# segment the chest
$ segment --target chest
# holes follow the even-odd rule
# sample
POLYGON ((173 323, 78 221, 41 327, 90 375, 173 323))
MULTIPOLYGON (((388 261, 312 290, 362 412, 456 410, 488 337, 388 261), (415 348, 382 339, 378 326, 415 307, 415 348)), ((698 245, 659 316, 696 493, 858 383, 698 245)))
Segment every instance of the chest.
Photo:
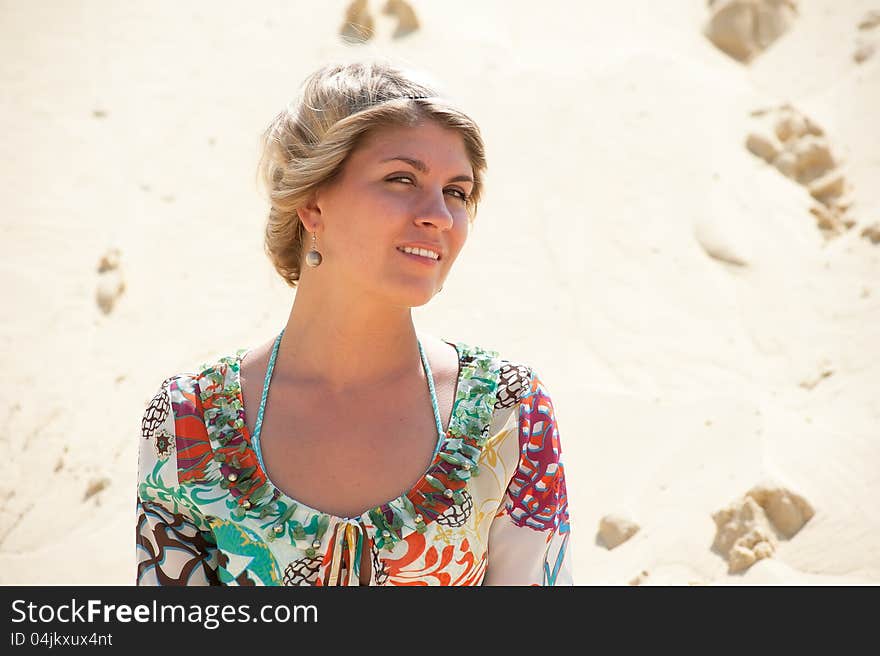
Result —
MULTIPOLYGON (((421 477, 431 463, 438 440, 438 432, 427 382, 416 380, 380 389, 351 393, 338 397, 317 390, 270 385, 260 436, 260 445, 265 468, 270 480, 288 496, 312 508, 340 517, 357 517, 368 509, 395 498, 411 488, 421 477)), ((435 390, 443 432, 447 428, 455 393, 456 372, 443 371, 435 374, 435 390)), ((258 376, 241 382, 248 431, 253 435, 263 386, 256 384, 258 376)))

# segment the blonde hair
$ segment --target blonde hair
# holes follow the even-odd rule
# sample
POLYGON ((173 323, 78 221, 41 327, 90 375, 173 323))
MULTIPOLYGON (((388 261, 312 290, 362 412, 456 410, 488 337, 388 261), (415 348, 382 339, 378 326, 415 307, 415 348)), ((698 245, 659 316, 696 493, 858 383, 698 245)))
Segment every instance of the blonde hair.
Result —
POLYGON ((304 205, 318 188, 332 181, 339 173, 347 158, 369 132, 381 127, 417 124, 420 120, 429 119, 460 133, 473 170, 474 183, 467 207, 469 218, 473 221, 481 194, 486 161, 483 141, 477 124, 443 96, 419 74, 400 68, 389 62, 378 60, 327 64, 305 79, 297 99, 275 117, 262 136, 262 153, 257 173, 269 192, 270 208, 265 231, 264 248, 274 267, 289 286, 295 287, 300 275, 300 263, 305 232, 296 210, 304 205))

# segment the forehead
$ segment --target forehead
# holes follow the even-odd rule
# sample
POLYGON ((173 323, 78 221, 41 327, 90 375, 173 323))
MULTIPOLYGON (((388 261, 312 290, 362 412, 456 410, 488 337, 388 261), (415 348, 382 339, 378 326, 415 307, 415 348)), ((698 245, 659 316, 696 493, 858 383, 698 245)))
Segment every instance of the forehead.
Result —
POLYGON ((362 164, 377 163, 386 158, 404 156, 421 160, 427 164, 431 171, 437 170, 462 169, 454 173, 468 173, 472 170, 461 132, 443 126, 433 121, 425 121, 411 126, 390 126, 377 128, 369 133, 352 154, 352 159, 357 158, 362 164))

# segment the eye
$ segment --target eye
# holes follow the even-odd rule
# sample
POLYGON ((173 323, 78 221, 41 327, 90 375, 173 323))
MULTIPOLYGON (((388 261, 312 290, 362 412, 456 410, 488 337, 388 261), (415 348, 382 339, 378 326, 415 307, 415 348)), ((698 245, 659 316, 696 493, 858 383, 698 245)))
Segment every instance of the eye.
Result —
POLYGON ((467 194, 461 190, 457 188, 451 188, 446 191, 454 192, 454 196, 464 202, 468 202, 469 198, 467 194))
MULTIPOLYGON (((452 192, 452 196, 466 203, 469 201, 469 196, 462 190, 458 188, 451 188, 446 190, 447 193, 452 192)), ((415 183, 413 177, 406 175, 398 175, 385 179, 389 182, 404 181, 408 184, 414 185, 415 183)))

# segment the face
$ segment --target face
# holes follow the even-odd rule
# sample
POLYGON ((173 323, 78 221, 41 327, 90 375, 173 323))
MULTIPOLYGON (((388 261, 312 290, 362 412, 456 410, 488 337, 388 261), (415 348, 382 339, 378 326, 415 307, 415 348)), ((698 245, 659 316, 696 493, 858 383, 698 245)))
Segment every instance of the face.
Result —
MULTIPOLYGON (((467 238, 470 221, 465 202, 473 190, 473 172, 461 135, 432 121, 427 121, 417 125, 381 128, 371 133, 350 155, 337 178, 316 195, 311 215, 318 223, 318 249, 323 255, 322 266, 310 272, 322 277, 322 284, 343 285, 359 294, 374 294, 396 305, 412 307, 425 304, 440 289, 467 238), (402 252, 407 246, 433 250, 440 259, 402 252)), ((305 248, 309 247, 311 240, 307 234, 305 248)))

